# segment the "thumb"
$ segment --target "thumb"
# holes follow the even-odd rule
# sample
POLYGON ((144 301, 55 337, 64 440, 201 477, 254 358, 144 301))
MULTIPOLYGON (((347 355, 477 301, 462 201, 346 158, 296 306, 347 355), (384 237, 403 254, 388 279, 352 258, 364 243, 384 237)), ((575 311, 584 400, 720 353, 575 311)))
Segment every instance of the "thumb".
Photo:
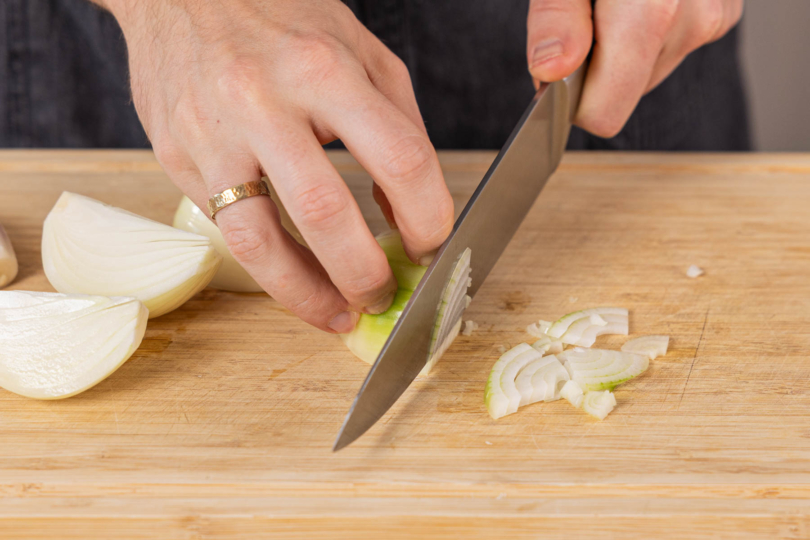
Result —
POLYGON ((527 23, 528 32, 527 51, 529 70, 535 81, 550 82, 562 79, 575 71, 583 62, 587 56, 593 40, 593 28, 591 4, 590 0, 531 0, 527 23))

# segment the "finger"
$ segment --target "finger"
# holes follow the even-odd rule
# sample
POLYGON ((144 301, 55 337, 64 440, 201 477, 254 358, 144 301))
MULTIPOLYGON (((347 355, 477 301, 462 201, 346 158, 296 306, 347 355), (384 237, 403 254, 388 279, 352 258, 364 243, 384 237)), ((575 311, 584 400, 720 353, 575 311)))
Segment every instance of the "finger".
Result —
POLYGON ((595 43, 575 123, 584 129, 601 137, 613 137, 621 130, 647 88, 666 36, 674 22, 677 4, 677 0, 599 0, 596 4, 594 17, 595 25, 595 43))
POLYGON ((527 22, 528 35, 527 44, 527 54, 529 70, 535 81, 551 82, 559 80, 571 74, 583 63, 591 48, 593 37, 592 15, 590 0, 531 0, 527 22))
POLYGON ((743 7, 743 0, 680 0, 675 22, 663 47, 645 91, 650 92, 672 73, 688 54, 706 44, 719 39, 738 23, 742 15, 743 7))
MULTIPOLYGON (((348 303, 332 283, 326 273, 311 252, 296 242, 281 226, 278 209, 269 197, 257 196, 239 201, 219 211, 216 215, 216 222, 233 256, 270 295, 304 321, 328 332, 337 333, 347 333, 353 329, 357 320, 357 314, 350 311, 348 303)), ((243 181, 247 182, 258 178, 258 170, 251 166, 243 166, 240 171, 229 165, 206 171, 207 183, 210 187, 212 195, 243 181)))
POLYGON ((276 119, 268 119, 261 133, 254 133, 252 140, 257 142, 253 148, 285 208, 337 288, 354 308, 369 313, 381 313, 389 307, 395 295, 397 285, 384 253, 369 230, 357 204, 310 129, 303 123, 276 119), (274 133, 272 139, 264 138, 265 133, 274 133))
POLYGON ((445 183, 436 153, 426 134, 365 79, 355 78, 342 81, 344 92, 334 96, 327 108, 321 103, 314 105, 315 113, 335 132, 382 189, 391 205, 394 219, 402 235, 404 248, 413 261, 418 262, 432 256, 452 230, 454 212, 452 199, 445 183))
POLYGON ((200 208, 205 208, 209 195, 201 174, 193 160, 182 146, 162 137, 160 140, 152 139, 152 145, 155 156, 162 168, 176 186, 200 208))
MULTIPOLYGON (((426 134, 427 131, 416 100, 410 75, 405 63, 376 38, 373 34, 365 29, 365 46, 361 48, 362 54, 361 59, 372 84, 412 122, 426 134)), ((397 228, 392 206, 381 187, 375 182, 373 188, 373 195, 389 226, 393 229, 397 228)))

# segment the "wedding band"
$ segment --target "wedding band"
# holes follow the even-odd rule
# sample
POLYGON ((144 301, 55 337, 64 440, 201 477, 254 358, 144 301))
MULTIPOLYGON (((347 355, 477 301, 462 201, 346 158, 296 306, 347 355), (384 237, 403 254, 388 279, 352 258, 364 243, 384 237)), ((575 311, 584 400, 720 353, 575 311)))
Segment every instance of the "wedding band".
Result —
POLYGON ((264 180, 258 180, 247 182, 225 190, 211 197, 208 202, 208 209, 212 220, 215 220, 215 214, 224 208, 241 200, 251 197, 261 195, 270 196, 270 191, 264 180))

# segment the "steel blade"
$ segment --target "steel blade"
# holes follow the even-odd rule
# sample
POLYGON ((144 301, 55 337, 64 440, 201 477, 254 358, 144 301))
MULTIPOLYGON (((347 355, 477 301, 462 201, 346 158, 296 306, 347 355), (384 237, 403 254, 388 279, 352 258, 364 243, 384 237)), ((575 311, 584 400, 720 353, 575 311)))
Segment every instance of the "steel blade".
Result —
POLYGON ((569 134, 572 112, 578 103, 582 79, 581 69, 565 81, 542 85, 456 222, 452 233, 437 254, 402 314, 361 388, 346 418, 333 448, 335 452, 354 441, 376 423, 404 392, 426 364, 437 310, 446 282, 458 257, 467 247, 471 248, 472 283, 467 294, 474 296, 494 266, 560 161, 569 134))

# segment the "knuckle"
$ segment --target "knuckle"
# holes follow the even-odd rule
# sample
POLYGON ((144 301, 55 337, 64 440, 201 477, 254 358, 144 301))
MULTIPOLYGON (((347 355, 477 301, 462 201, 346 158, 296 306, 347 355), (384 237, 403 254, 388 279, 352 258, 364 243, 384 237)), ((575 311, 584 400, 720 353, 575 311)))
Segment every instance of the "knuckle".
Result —
POLYGON ((725 0, 704 0, 700 13, 700 17, 695 22, 695 31, 693 47, 695 48, 712 41, 720 36, 725 25, 725 0))
POLYGON ((345 50, 341 43, 331 36, 317 34, 306 36, 300 36, 295 39, 293 59, 296 75, 297 86, 319 87, 336 77, 345 65, 345 50))
POLYGON ((326 184, 317 184, 294 194, 294 206, 306 227, 322 227, 331 223, 339 216, 346 207, 347 203, 345 195, 339 187, 326 184))
POLYGON ((268 246, 269 236, 265 230, 257 224, 246 220, 230 220, 225 223, 220 224, 220 230, 227 245, 229 250, 236 260, 242 262, 251 262, 259 260, 265 252, 268 246))
POLYGON ((322 301, 321 296, 317 290, 311 289, 296 297, 291 299, 286 302, 286 307, 302 319, 312 324, 321 324, 320 320, 324 311, 321 307, 322 301))
POLYGON ((436 165, 436 157, 433 147, 425 137, 412 135, 402 139, 392 147, 383 164, 384 173, 390 178, 398 182, 409 184, 421 181, 431 173, 436 165))
POLYGON ((347 280, 341 289, 349 296, 357 298, 373 298, 388 287, 391 277, 391 271, 387 264, 383 263, 382 265, 375 265, 367 269, 358 277, 347 280))
POLYGON ((410 87, 411 81, 410 72, 406 64, 402 59, 395 55, 392 55, 393 57, 390 62, 390 69, 395 80, 403 84, 408 84, 410 87))
POLYGON ((174 172, 184 169, 187 162, 185 153, 182 148, 169 138, 162 135, 155 134, 152 138, 153 151, 157 160, 164 170, 174 172))
POLYGON ((680 0, 654 0, 648 4, 649 12, 648 20, 651 28, 658 33, 662 40, 666 33, 672 26, 675 21, 677 14, 680 0))
POLYGON ((263 87, 258 63, 243 59, 237 59, 231 61, 222 71, 216 81, 218 91, 226 99, 237 104, 256 105, 261 101, 263 87))

